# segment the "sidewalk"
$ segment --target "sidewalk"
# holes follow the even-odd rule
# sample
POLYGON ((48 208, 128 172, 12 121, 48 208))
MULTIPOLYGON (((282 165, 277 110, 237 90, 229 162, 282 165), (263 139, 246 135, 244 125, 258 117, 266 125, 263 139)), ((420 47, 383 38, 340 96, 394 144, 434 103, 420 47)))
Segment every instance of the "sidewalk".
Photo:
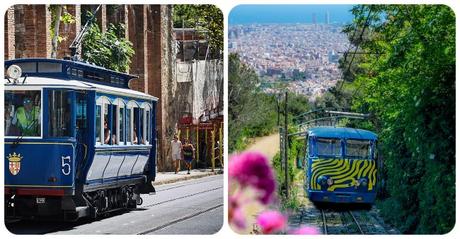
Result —
POLYGON ((193 179, 200 178, 213 175, 221 174, 223 172, 218 167, 213 173, 210 169, 192 169, 189 174, 187 174, 187 170, 180 171, 176 174, 173 172, 157 172, 155 180, 152 185, 156 186, 166 184, 193 179))

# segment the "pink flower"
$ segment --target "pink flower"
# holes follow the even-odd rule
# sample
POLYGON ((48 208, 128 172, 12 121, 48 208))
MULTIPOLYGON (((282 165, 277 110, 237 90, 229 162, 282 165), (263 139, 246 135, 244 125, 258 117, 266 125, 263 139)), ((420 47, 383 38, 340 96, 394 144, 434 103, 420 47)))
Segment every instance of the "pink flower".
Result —
POLYGON ((298 235, 315 235, 320 234, 318 228, 309 226, 306 226, 290 231, 289 234, 298 235))
POLYGON ((246 221, 242 210, 239 204, 238 199, 238 195, 233 195, 229 196, 229 222, 237 228, 240 229, 244 229, 246 226, 246 221))
POLYGON ((242 211, 240 208, 238 208, 233 210, 231 222, 235 227, 239 229, 243 229, 246 228, 246 220, 242 211))
POLYGON ((231 179, 235 180, 244 187, 247 186, 251 186, 255 188, 261 192, 259 199, 264 204, 268 204, 272 199, 276 184, 275 183, 274 175, 269 162, 267 158, 260 153, 256 152, 246 152, 241 154, 232 156, 229 165, 229 175, 231 179))
POLYGON ((257 224, 261 227, 262 231, 262 233, 267 234, 278 232, 284 229, 286 225, 287 221, 287 219, 284 215, 277 211, 267 211, 258 215, 257 220, 257 224))

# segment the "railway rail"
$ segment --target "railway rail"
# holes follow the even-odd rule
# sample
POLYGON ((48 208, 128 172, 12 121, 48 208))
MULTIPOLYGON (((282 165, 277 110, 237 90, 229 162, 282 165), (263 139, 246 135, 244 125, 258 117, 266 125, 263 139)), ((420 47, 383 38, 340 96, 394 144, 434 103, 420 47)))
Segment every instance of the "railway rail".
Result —
POLYGON ((303 207, 295 214, 290 216, 289 221, 290 227, 296 228, 305 225, 316 226, 320 231, 322 233, 326 235, 334 235, 353 234, 357 235, 364 234, 375 234, 379 235, 390 234, 400 234, 397 230, 386 224, 383 221, 378 215, 377 210, 367 210, 351 208, 325 208, 312 206, 310 207, 303 207))

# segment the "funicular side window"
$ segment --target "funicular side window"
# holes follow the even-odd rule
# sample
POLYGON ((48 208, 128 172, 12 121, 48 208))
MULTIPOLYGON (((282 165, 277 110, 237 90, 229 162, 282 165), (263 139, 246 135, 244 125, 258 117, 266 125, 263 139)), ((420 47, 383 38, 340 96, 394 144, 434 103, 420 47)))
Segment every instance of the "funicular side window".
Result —
POLYGON ((342 148, 341 141, 340 139, 330 138, 318 138, 316 142, 317 155, 321 157, 341 157, 342 155, 342 148))
POLYGON ((350 140, 350 139, 346 141, 346 156, 348 157, 365 159, 369 159, 371 156, 371 141, 367 140, 350 140))
POLYGON ((71 137, 71 105, 70 92, 67 90, 53 90, 49 92, 48 97, 49 120, 48 125, 49 132, 48 133, 50 137, 71 137))
POLYGON ((5 91, 5 136, 37 137, 41 136, 41 90, 25 90, 23 91, 5 91))

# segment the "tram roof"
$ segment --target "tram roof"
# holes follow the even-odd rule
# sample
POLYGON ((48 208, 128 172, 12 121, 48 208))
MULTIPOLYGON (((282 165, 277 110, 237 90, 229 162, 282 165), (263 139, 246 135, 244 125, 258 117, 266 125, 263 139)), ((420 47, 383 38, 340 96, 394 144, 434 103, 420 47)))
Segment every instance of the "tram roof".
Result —
POLYGON ((86 62, 63 59, 35 58, 22 58, 18 59, 10 60, 5 61, 5 70, 11 65, 15 64, 21 67, 22 71, 22 76, 33 76, 50 77, 66 79, 70 79, 107 85, 125 88, 129 88, 128 83, 131 79, 138 78, 137 76, 115 71, 86 62))
POLYGON ((25 79, 23 84, 24 77, 19 78, 19 83, 15 84, 9 83, 6 79, 5 90, 11 90, 16 89, 20 90, 23 89, 56 88, 67 88, 85 90, 94 90, 98 92, 116 95, 138 98, 153 100, 159 100, 156 97, 134 90, 116 87, 93 83, 80 81, 77 80, 59 79, 48 77, 38 77, 30 76, 25 79))
POLYGON ((15 64, 21 67, 22 71, 22 75, 18 80, 18 84, 12 84, 5 78, 5 89, 30 87, 53 87, 51 88, 66 87, 81 89, 94 90, 104 93, 155 100, 159 100, 156 97, 137 91, 129 89, 128 84, 131 79, 138 78, 136 76, 111 70, 85 62, 62 59, 36 58, 23 58, 5 61, 5 70, 11 65, 15 64), (22 83, 25 76, 26 79, 23 85, 22 83))
POLYGON ((377 138, 377 134, 367 130, 352 128, 323 126, 325 127, 315 127, 308 130, 308 135, 311 136, 330 138, 336 138, 355 139, 372 140, 376 140, 377 138))

